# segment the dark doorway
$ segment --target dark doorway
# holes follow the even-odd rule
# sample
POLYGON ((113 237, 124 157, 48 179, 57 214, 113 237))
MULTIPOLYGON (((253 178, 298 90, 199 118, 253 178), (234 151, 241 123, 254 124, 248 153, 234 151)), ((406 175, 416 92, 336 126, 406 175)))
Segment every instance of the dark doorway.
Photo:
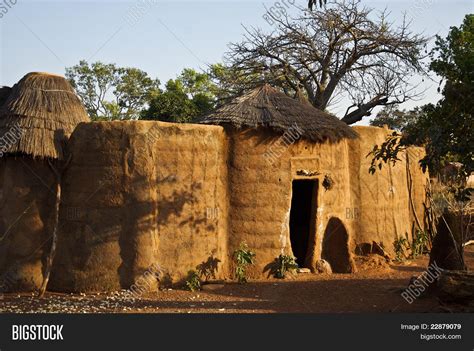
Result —
POLYGON ((292 198, 290 216, 290 237, 292 250, 297 262, 300 267, 304 266, 308 251, 309 242, 314 235, 315 227, 317 204, 318 180, 295 180, 292 184, 292 198))
POLYGON ((329 221, 324 234, 322 252, 321 257, 329 263, 334 274, 335 273, 351 273, 354 269, 350 255, 348 234, 344 225, 340 219, 332 216, 329 221))

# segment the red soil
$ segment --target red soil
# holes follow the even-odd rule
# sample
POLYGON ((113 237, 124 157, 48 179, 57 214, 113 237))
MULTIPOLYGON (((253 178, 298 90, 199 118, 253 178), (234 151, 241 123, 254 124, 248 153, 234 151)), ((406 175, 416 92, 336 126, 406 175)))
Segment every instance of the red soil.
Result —
MULTIPOLYGON (((451 311, 453 307, 441 306, 436 297, 427 297, 419 298, 410 305, 401 296, 401 292, 407 287, 412 277, 420 274, 427 268, 428 256, 401 264, 385 264, 372 261, 359 262, 359 272, 354 274, 338 274, 328 275, 300 274, 285 280, 270 279, 250 282, 244 285, 227 282, 221 288, 210 291, 190 292, 182 290, 167 290, 147 295, 132 301, 124 299, 124 293, 85 295, 47 294, 45 298, 39 299, 30 295, 4 295, 0 300, 0 311, 18 313, 28 312, 67 313, 276 313, 296 312, 325 313, 378 312, 436 312, 451 311)), ((466 254, 466 261, 471 270, 474 269, 474 247, 470 246, 466 254)))

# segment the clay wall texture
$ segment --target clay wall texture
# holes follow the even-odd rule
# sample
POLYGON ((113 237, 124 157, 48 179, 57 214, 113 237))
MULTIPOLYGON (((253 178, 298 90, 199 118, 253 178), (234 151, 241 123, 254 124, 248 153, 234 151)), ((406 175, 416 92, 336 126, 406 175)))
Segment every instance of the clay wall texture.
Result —
POLYGON ((0 291, 13 292, 28 292, 40 288, 43 278, 43 265, 51 243, 51 219, 55 198, 55 179, 46 162, 22 156, 9 156, 2 159, 0 163, 0 182, 1 186, 0 199, 0 291))
MULTIPOLYGON (((73 158, 63 177, 58 246, 49 288, 54 291, 72 292, 109 291, 130 288, 150 267, 159 265, 166 273, 166 280, 182 282, 189 270, 209 260, 219 260, 216 278, 232 278, 232 254, 243 241, 257 254, 257 264, 248 271, 251 277, 260 278, 266 266, 281 254, 292 254, 290 235, 290 210, 292 198, 292 182, 296 180, 316 180, 318 185, 314 230, 309 239, 305 265, 313 269, 321 257, 330 219, 340 219, 349 239, 340 249, 353 253, 376 242, 391 253, 395 237, 411 233, 415 221, 408 194, 409 180, 405 161, 385 167, 374 175, 369 175, 370 158, 366 157, 375 144, 381 144, 389 132, 381 128, 355 127, 360 139, 318 144, 298 138, 297 129, 290 138, 264 130, 232 130, 214 126, 152 122, 102 122, 79 124, 68 143, 73 158), (323 185, 325 179, 331 179, 331 186, 326 189, 323 185)), ((22 206, 32 200, 36 207, 14 227, 10 241, 1 242, 0 270, 29 255, 29 249, 47 236, 46 220, 51 204, 50 194, 18 161, 8 158, 0 165, 3 190, 0 210, 4 227, 23 211, 22 206)), ((418 163, 425 153, 421 148, 409 148, 409 153, 413 204, 419 219, 423 220, 424 188, 429 174, 421 172, 418 163)), ((41 250, 35 258, 20 265, 27 289, 37 285, 41 278, 41 250)), ((41 162, 30 160, 30 165, 52 183, 52 175, 41 162)))
POLYGON ((63 182, 64 194, 61 210, 61 232, 51 286, 54 290, 67 291, 89 291, 114 290, 130 287, 148 268, 157 263, 169 274, 168 279, 175 281, 182 279, 189 270, 213 257, 221 259, 219 276, 225 276, 227 245, 227 194, 226 139, 223 131, 220 127, 170 124, 154 122, 85 123, 78 127, 69 144, 74 156, 63 182))

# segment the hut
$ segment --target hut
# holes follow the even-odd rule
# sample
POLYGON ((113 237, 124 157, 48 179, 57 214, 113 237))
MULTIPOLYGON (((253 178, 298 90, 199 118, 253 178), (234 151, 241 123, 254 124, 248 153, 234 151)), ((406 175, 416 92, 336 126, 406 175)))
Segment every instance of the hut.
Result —
MULTIPOLYGON (((222 127, 190 124, 180 124, 146 121, 111 122, 89 123, 79 125, 70 140, 69 149, 74 156, 64 175, 58 246, 49 288, 59 292, 89 292, 112 291, 131 288, 135 291, 145 275, 154 276, 160 266, 162 270, 161 282, 178 282, 199 265, 219 262, 218 269, 212 270, 216 278, 228 278, 227 221, 228 204, 227 137, 222 127)), ((146 282, 148 289, 157 288, 157 278, 146 282)))
MULTIPOLYGON (((72 90, 50 88, 44 92, 68 91, 59 100, 44 98, 26 112, 19 107, 24 95, 40 96, 25 88, 15 86, 2 110, 10 124, 20 119, 21 136, 35 128, 38 117, 33 111, 57 111, 46 116, 41 138, 30 137, 38 146, 30 147, 26 139, 16 142, 1 167, 2 185, 6 195, 0 207, 4 236, 0 245, 0 267, 13 271, 16 278, 15 290, 36 288, 42 276, 42 263, 49 238, 47 234, 54 194, 49 191, 55 180, 44 160, 64 159, 65 154, 74 155, 63 176, 58 245, 49 289, 62 292, 92 292, 131 289, 138 292, 158 287, 158 282, 182 282, 189 270, 198 269, 217 279, 232 278, 233 254, 243 241, 257 254, 257 262, 248 272, 250 277, 261 278, 280 254, 295 256, 299 266, 316 271, 321 258, 329 263, 334 273, 349 273, 355 270, 354 255, 382 249, 384 254, 392 254, 395 238, 411 234, 415 220, 423 222, 424 187, 429 177, 416 166, 423 153, 421 148, 410 148, 400 157, 403 161, 387 167, 373 175, 369 174, 370 159, 366 157, 375 145, 383 143, 390 130, 370 127, 349 127, 330 114, 316 109, 300 99, 292 99, 270 86, 264 86, 231 101, 195 124, 180 124, 145 121, 122 121, 78 124, 68 141, 75 123, 87 120, 72 90), (63 115, 64 103, 68 99, 78 107, 63 115), (74 115, 73 123, 62 126, 62 116, 74 115), (67 150, 60 148, 68 140, 67 150)), ((5 121, 0 128, 5 133, 5 121)))
POLYGON ((248 244, 258 255, 259 259, 254 268, 254 276, 259 276, 267 264, 282 254, 294 256, 299 266, 314 269, 318 260, 324 258, 330 262, 335 272, 348 273, 354 270, 348 224, 345 220, 346 209, 350 207, 350 187, 348 163, 348 141, 357 139, 357 132, 334 116, 315 108, 300 98, 295 100, 267 84, 233 100, 202 119, 199 123, 223 125, 231 139, 229 153, 229 186, 232 190, 230 194, 229 233, 229 250, 236 250, 242 241, 248 244), (327 244, 323 245, 323 238, 327 244))
MULTIPOLYGON (((243 241, 257 254, 257 262, 249 272, 251 277, 261 278, 279 254, 294 255, 299 265, 315 271, 320 259, 328 261, 335 273, 349 273, 355 270, 353 255, 383 248, 390 255, 395 238, 411 232, 414 220, 410 205, 410 192, 418 215, 422 215, 424 186, 428 175, 412 170, 411 191, 407 182, 410 166, 403 162, 387 167, 373 175, 369 174, 370 159, 366 157, 375 144, 381 144, 390 132, 386 129, 369 127, 349 127, 330 114, 316 109, 303 101, 290 98, 269 86, 264 86, 231 102, 194 124, 179 124, 143 121, 88 123, 78 126, 70 139, 69 148, 74 157, 65 174, 60 221, 61 230, 51 284, 52 290, 66 292, 109 291, 134 288, 158 266, 166 273, 166 281, 180 282, 192 268, 212 267, 215 278, 231 278, 233 269, 232 254, 243 241)), ((414 169, 423 155, 423 149, 408 149, 414 169)), ((152 273, 152 282, 145 283, 148 287, 157 283, 152 273)))
POLYGON ((389 165, 372 176, 368 171, 371 160, 367 156, 376 144, 380 145, 390 132, 381 128, 348 126, 334 116, 315 108, 301 98, 293 99, 271 87, 266 85, 233 100, 202 119, 199 123, 223 125, 229 137, 229 186, 230 190, 228 247, 231 253, 244 241, 257 253, 259 260, 255 267, 255 276, 259 276, 268 263, 280 254, 293 255, 299 266, 316 271, 318 262, 322 259, 328 261, 334 273, 349 273, 355 270, 353 258, 355 253, 370 253, 375 251, 374 246, 382 249, 385 254, 393 254, 393 242, 400 236, 411 235, 415 219, 423 221, 423 202, 428 175, 423 173, 417 163, 425 155, 422 148, 409 148, 402 157, 413 162, 403 161, 394 166, 389 165))
POLYGON ((2 194, 0 207, 0 274, 2 278, 1 291, 33 291, 40 287, 43 280, 43 267, 46 255, 49 251, 51 244, 51 225, 54 213, 57 179, 49 166, 64 161, 67 140, 78 123, 90 121, 80 100, 64 77, 46 73, 29 73, 13 86, 0 109, 0 138, 1 142, 0 183, 2 194))
POLYGON ((323 142, 328 141, 333 143, 345 138, 354 139, 358 135, 349 126, 331 114, 315 108, 303 97, 299 96, 298 99, 294 99, 267 84, 265 84, 244 95, 235 98, 231 101, 198 121, 197 123, 230 126, 236 129, 257 129, 262 128, 274 131, 276 134, 283 135, 294 128, 301 132, 299 137, 313 142, 323 142))

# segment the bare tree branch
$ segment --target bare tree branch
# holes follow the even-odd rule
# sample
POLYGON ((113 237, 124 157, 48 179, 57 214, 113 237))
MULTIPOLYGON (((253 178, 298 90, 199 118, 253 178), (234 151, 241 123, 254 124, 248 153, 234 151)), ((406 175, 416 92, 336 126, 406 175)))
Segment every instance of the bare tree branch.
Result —
POLYGON ((372 109, 377 106, 403 102, 416 97, 418 93, 411 79, 415 73, 425 73, 424 68, 421 63, 425 57, 423 51, 428 39, 410 31, 409 24, 405 19, 398 26, 388 21, 389 12, 385 11, 377 15, 372 10, 362 6, 358 0, 329 0, 326 9, 302 10, 298 17, 292 18, 287 14, 278 18, 272 18, 278 26, 273 33, 267 34, 257 28, 246 28, 243 42, 230 44, 230 50, 226 56, 226 65, 238 75, 246 78, 246 90, 267 82, 279 87, 292 97, 301 90, 316 108, 326 109, 335 96, 345 95, 351 99, 351 105, 343 119, 347 124, 355 123, 371 113, 372 109))

